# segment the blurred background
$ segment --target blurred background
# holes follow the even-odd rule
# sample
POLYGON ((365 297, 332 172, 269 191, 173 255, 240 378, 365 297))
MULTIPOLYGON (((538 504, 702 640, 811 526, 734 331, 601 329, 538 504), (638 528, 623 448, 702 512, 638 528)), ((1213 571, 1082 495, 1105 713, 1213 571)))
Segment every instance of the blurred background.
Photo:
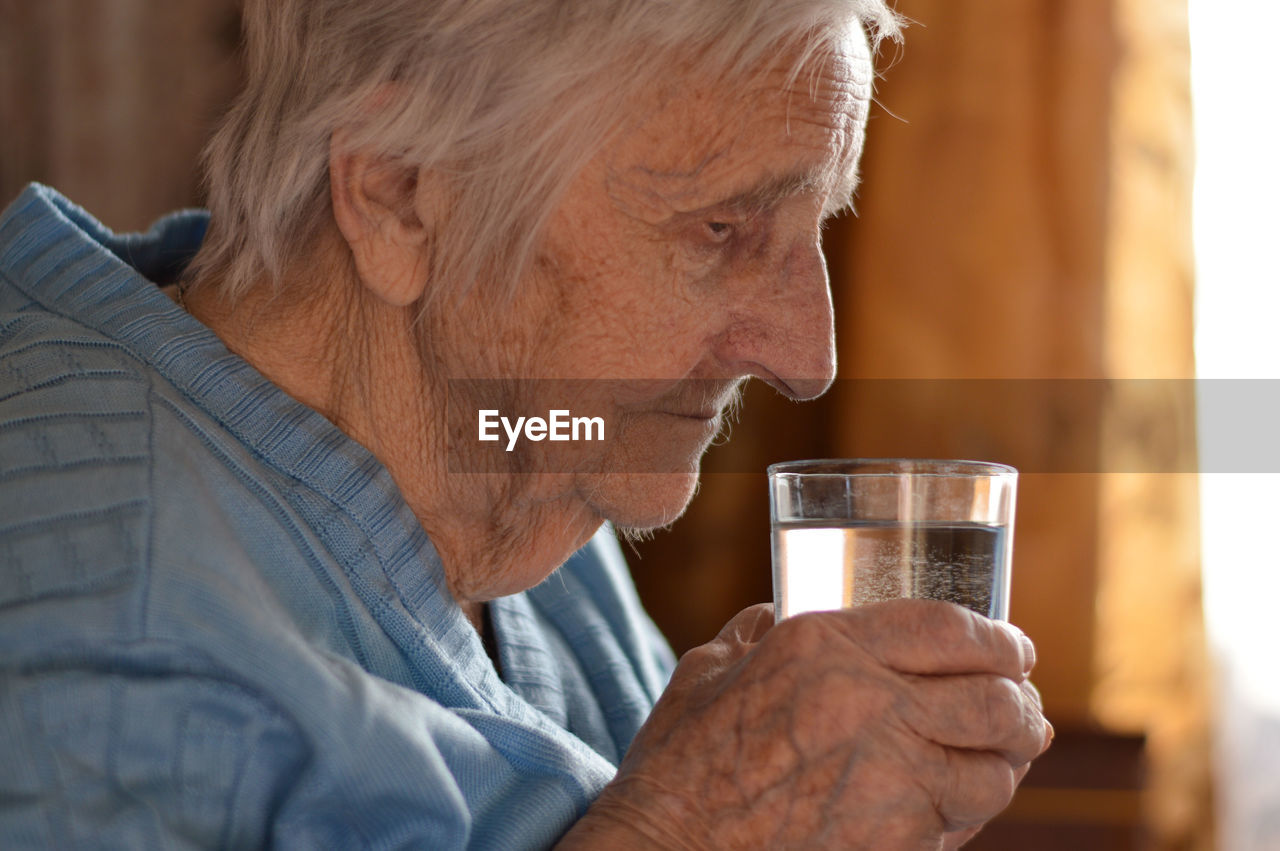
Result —
MULTIPOLYGON (((1280 82, 1268 37, 1280 30, 1270 5, 1176 0, 899 0, 898 9, 913 21, 902 50, 887 49, 870 127, 857 214, 837 220, 826 236, 840 343, 840 381, 822 401, 797 406, 753 385, 731 441, 710 451, 700 494, 683 520, 630 554, 645 603, 679 652, 709 639, 741 607, 772 598, 764 466, 776 460, 830 456, 976 457, 1021 468, 1011 618, 1038 643, 1036 679, 1058 736, 1009 807, 970 847, 988 849, 1280 849, 1280 632, 1274 627, 1280 558, 1261 545, 1278 481, 1246 464, 1209 470, 1197 441, 1197 392, 1216 380, 1250 378, 1249 395, 1280 375, 1274 337, 1277 273, 1267 249, 1277 239, 1277 178, 1262 86, 1280 82), (1155 390, 1159 404, 1124 401, 1137 386, 1155 390)), ((140 229, 164 211, 200 203, 197 152, 237 85, 238 12, 235 0, 0 0, 0 195, 7 202, 31 179, 51 184, 116 230, 140 229)))

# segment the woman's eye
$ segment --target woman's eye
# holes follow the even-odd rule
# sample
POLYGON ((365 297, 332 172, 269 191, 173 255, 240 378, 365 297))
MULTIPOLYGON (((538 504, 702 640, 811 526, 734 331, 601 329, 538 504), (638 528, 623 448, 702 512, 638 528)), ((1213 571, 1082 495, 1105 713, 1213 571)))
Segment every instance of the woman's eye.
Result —
POLYGON ((725 222, 711 221, 706 223, 706 230, 712 241, 719 242, 725 241, 733 234, 734 228, 732 224, 725 222))

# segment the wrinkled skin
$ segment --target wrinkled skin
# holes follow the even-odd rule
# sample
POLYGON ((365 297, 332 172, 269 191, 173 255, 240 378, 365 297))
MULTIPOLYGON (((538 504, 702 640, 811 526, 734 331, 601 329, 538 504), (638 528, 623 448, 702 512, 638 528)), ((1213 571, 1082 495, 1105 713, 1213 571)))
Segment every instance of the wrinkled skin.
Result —
POLYGON ((621 765, 619 774, 560 848, 830 848, 933 849, 957 847, 1008 803, 1029 762, 1047 747, 1053 732, 1042 716, 1038 695, 1026 679, 1035 659, 1031 644, 1018 630, 947 603, 904 599, 845 611, 803 614, 774 627, 770 605, 743 610, 713 641, 684 655, 669 687, 621 765))

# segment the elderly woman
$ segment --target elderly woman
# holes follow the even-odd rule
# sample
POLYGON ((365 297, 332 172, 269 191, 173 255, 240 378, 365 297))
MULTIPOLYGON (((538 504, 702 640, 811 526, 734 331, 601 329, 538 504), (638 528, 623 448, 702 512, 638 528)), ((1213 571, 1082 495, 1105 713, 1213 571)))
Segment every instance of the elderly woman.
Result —
POLYGON ((872 44, 897 24, 874 0, 251 0, 245 8, 247 87, 207 150, 210 211, 177 213, 142 235, 115 236, 49 188, 31 186, 0 219, 0 843, 7 847, 291 847, 932 848, 957 845, 999 810, 1051 734, 1027 679, 1034 651, 1019 631, 946 604, 910 601, 774 621, 767 605, 747 610, 677 665, 640 608, 611 529, 641 530, 672 522, 694 492, 699 462, 740 382, 755 375, 797 400, 822 393, 834 375, 832 316, 818 234, 823 218, 849 201, 870 96, 872 44), (484 418, 589 406, 609 440, 553 447, 527 426, 522 449, 484 440, 484 418))

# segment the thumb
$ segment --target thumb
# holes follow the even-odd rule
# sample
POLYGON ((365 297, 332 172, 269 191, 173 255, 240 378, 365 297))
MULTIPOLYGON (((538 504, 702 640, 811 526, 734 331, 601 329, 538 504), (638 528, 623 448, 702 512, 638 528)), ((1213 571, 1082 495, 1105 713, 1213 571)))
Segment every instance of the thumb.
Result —
POLYGON ((751 644, 758 642, 775 623, 773 604, 769 603, 760 603, 742 610, 729 621, 718 634, 716 640, 721 641, 751 644))

